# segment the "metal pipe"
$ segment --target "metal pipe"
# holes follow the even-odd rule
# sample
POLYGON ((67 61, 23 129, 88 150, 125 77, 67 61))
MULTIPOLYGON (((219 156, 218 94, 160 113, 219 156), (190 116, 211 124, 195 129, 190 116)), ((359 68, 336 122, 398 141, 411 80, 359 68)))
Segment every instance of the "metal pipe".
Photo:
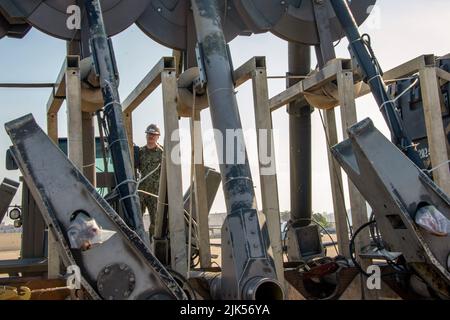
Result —
MULTIPOLYGON (((298 100, 289 104, 288 109, 289 117, 290 163, 291 213, 290 211, 291 222, 296 226, 303 227, 309 225, 312 214, 311 177, 312 162, 311 155, 311 114, 313 110, 309 104, 298 100)), ((288 44, 289 76, 304 76, 310 73, 311 63, 311 46, 290 42, 288 44)), ((287 87, 292 86, 300 81, 300 78, 287 78, 287 87)))
POLYGON ((114 64, 114 57, 106 34, 99 0, 85 0, 85 7, 88 19, 92 52, 94 59, 97 73, 99 74, 100 84, 104 100, 104 110, 109 130, 108 140, 119 194, 124 211, 123 217, 128 226, 133 229, 146 244, 149 245, 149 239, 145 232, 141 215, 141 211, 139 199, 136 192, 136 186, 133 167, 128 142, 118 90, 118 82, 116 78, 114 64))
MULTIPOLYGON (((207 78, 207 89, 210 105, 210 109, 213 127, 221 133, 221 137, 216 136, 219 155, 222 159, 220 166, 226 204, 228 213, 242 209, 256 208, 254 188, 246 151, 244 161, 237 161, 237 154, 229 157, 227 146, 235 146, 234 137, 228 137, 232 130, 242 130, 234 88, 230 59, 227 52, 226 44, 215 0, 192 0, 192 6, 198 39, 201 45, 204 58, 204 65, 207 78)), ((243 137, 239 136, 239 142, 243 142, 243 137)))
POLYGON ((408 135, 404 127, 400 116, 396 110, 396 106, 394 101, 387 91, 387 89, 382 77, 382 71, 373 53, 370 48, 360 35, 358 28, 347 2, 344 0, 330 0, 331 4, 342 27, 349 41, 352 52, 356 59, 364 75, 364 81, 368 84, 377 103, 380 108, 390 130, 391 131, 393 143, 399 147, 420 169, 425 169, 423 162, 415 148, 411 139, 408 135))
POLYGON ((216 135, 216 143, 219 155, 222 182, 226 205, 228 214, 222 230, 222 272, 221 293, 227 299, 240 299, 252 296, 251 292, 255 291, 254 286, 247 287, 249 282, 255 283, 256 279, 264 278, 267 283, 271 283, 276 290, 266 291, 271 298, 276 299, 283 296, 283 290, 277 281, 273 261, 268 255, 264 243, 264 239, 258 221, 254 188, 246 150, 244 143, 242 129, 232 76, 233 70, 222 27, 216 0, 191 0, 193 14, 199 46, 199 50, 206 77, 210 111, 213 127, 221 135, 216 135), (235 142, 237 136, 239 144, 236 149, 235 142))

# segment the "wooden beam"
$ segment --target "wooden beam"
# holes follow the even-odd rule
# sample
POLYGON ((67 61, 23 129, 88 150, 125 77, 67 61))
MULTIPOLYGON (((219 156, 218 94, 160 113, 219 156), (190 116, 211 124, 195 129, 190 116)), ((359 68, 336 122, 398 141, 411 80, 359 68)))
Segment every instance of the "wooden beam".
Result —
POLYGON ((238 87, 247 81, 251 79, 252 79, 252 74, 255 69, 260 68, 266 68, 266 62, 265 57, 261 56, 255 56, 257 57, 253 57, 237 69, 234 71, 234 75, 235 87, 238 87))
MULTIPOLYGON (((348 134, 347 129, 357 122, 357 117, 355 101, 353 75, 352 71, 344 71, 337 74, 337 80, 339 95, 339 100, 341 108, 341 119, 344 140, 348 138, 348 134)), ((362 196, 359 191, 349 178, 348 180, 348 184, 353 230, 356 230, 364 224, 368 222, 366 201, 362 196)), ((356 259, 365 271, 372 263, 372 261, 367 259, 360 259, 359 256, 362 248, 370 244, 370 237, 368 229, 362 230, 355 242, 356 259)), ((373 300, 378 298, 376 292, 368 289, 364 282, 365 278, 361 277, 362 290, 365 299, 373 300)))
POLYGON ((329 82, 336 80, 336 74, 345 69, 351 69, 351 61, 347 59, 335 59, 331 61, 323 68, 314 72, 308 77, 287 89, 281 93, 273 97, 269 101, 269 107, 272 112, 285 105, 299 99, 303 99, 303 93, 307 91, 313 91, 319 88, 329 82))
POLYGON ((194 145, 192 147, 194 151, 194 187, 195 201, 196 209, 195 207, 196 218, 198 225, 199 250, 200 266, 202 268, 206 268, 211 267, 211 255, 209 231, 209 214, 207 196, 207 190, 205 176, 205 169, 203 159, 203 140, 201 130, 201 124, 200 111, 196 111, 193 120, 191 117, 191 134, 194 135, 194 145))
POLYGON ((159 185, 157 209, 155 219, 155 230, 154 239, 161 239, 164 235, 163 231, 164 227, 165 210, 167 205, 166 201, 167 195, 167 179, 166 160, 165 153, 161 163, 161 169, 159 185))
POLYGON ((294 101, 299 100, 305 100, 303 96, 303 83, 304 82, 300 81, 279 94, 273 97, 269 100, 269 107, 271 112, 273 112, 282 107, 294 101))
POLYGON ((68 157, 76 167, 82 171, 83 163, 83 150, 82 125, 81 86, 79 62, 79 58, 77 55, 77 60, 73 59, 69 65, 69 60, 65 78, 66 82, 67 115, 68 137, 68 157))
POLYGON ((332 196, 337 237, 339 252, 342 255, 346 257, 350 257, 349 244, 349 231, 346 217, 347 215, 343 190, 343 186, 341 170, 340 166, 331 153, 330 148, 338 143, 338 138, 336 124, 335 109, 324 110, 324 119, 326 135, 328 146, 327 150, 332 196))
POLYGON ((176 70, 170 71, 165 70, 161 74, 163 97, 165 134, 164 155, 166 160, 167 178, 167 186, 169 198, 169 229, 171 244, 171 268, 184 276, 187 276, 187 263, 188 261, 186 243, 186 227, 184 217, 184 206, 182 184, 182 179, 181 160, 173 157, 180 157, 178 146, 179 141, 173 141, 172 136, 177 130, 179 135, 179 127, 177 109, 177 87, 176 70))
POLYGON ((163 57, 152 69, 137 86, 125 100, 122 104, 122 109, 125 114, 130 113, 130 114, 161 84, 161 73, 165 71, 172 71, 176 72, 175 57, 163 57))
POLYGON ((57 114, 62 105, 65 98, 66 84, 65 76, 68 64, 68 59, 72 59, 73 56, 67 56, 63 63, 57 78, 55 85, 49 98, 47 104, 47 114, 57 114))
POLYGON ((265 215, 268 233, 278 281, 284 285, 283 248, 281 238, 279 202, 276 169, 272 119, 269 107, 269 100, 267 78, 267 72, 265 68, 258 68, 253 70, 252 75, 253 91, 255 114, 259 161, 259 168, 261 188, 262 206, 262 210, 265 215), (261 146, 265 146, 265 150, 261 150, 261 146), (265 132, 264 136, 260 135, 265 132))
POLYGON ((442 165, 448 161, 448 153, 445 132, 442 119, 442 100, 439 81, 438 82, 437 72, 435 67, 425 67, 420 70, 420 79, 423 101, 423 106, 429 146, 431 163, 433 168, 436 168, 433 173, 435 183, 448 195, 450 195, 450 173, 448 165, 442 165))
MULTIPOLYGON (((322 86, 328 82, 336 80, 336 74, 343 70, 352 70, 351 61, 347 59, 336 59, 331 61, 322 69, 315 72, 305 79, 270 99, 269 105, 272 112, 291 102, 300 99, 304 99, 302 94, 306 91, 312 91, 322 86)), ((408 77, 416 73, 425 66, 435 66, 435 55, 422 55, 411 60, 384 73, 383 78, 385 81, 408 77)), ((361 97, 371 92, 369 87, 367 84, 363 83, 360 91, 357 97, 361 97)), ((447 75, 442 73, 444 80, 447 75)))
MULTIPOLYGON (((59 278, 60 274, 60 260, 56 240, 52 232, 48 232, 47 252, 48 260, 48 271, 47 269, 49 279, 55 279, 59 278)), ((57 113, 47 113, 47 133, 50 139, 56 144, 58 144, 58 117, 57 113)))
POLYGON ((345 59, 334 59, 325 65, 322 69, 317 71, 313 73, 307 78, 303 80, 303 91, 313 91, 332 81, 336 80, 337 74, 343 70, 352 70, 351 60, 345 59))
MULTIPOLYGON (((383 73, 383 77, 384 81, 399 79, 412 76, 418 72, 425 67, 430 66, 435 66, 435 56, 431 54, 426 54, 415 58, 383 73)), ((361 97, 371 92, 369 86, 363 82, 360 92, 357 97, 361 97)))
POLYGON ((440 84, 441 86, 448 82, 450 82, 450 73, 440 68, 436 68, 436 71, 437 75, 441 80, 440 84))
POLYGON ((82 112, 82 137, 83 159, 83 172, 86 178, 90 181, 93 186, 96 186, 96 154, 95 135, 95 131, 93 114, 88 112, 82 112))
POLYGON ((58 143, 58 117, 56 113, 48 113, 47 116, 47 133, 51 140, 56 144, 58 143))

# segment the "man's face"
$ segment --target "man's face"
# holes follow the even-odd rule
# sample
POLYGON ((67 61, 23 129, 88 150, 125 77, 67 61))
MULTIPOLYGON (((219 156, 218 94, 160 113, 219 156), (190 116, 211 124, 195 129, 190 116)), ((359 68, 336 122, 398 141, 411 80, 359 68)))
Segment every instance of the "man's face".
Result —
POLYGON ((155 134, 147 134, 146 136, 147 140, 147 144, 152 144, 150 145, 156 144, 159 138, 159 135, 155 134))

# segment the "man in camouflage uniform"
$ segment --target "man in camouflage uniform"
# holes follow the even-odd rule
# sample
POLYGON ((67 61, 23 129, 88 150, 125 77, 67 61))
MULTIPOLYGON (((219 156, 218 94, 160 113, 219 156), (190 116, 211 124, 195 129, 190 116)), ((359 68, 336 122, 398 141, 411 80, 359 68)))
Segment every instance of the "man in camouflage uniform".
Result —
MULTIPOLYGON (((157 143, 160 136, 160 130, 158 126, 153 123, 146 128, 146 134, 147 144, 139 149, 139 163, 138 168, 141 179, 146 178, 144 180, 139 184, 139 189, 158 196, 160 175, 161 169, 157 166, 160 166, 162 161, 163 151, 163 147, 157 143), (145 178, 148 174, 158 168, 153 174, 145 178)), ((150 227, 149 231, 151 240, 155 232, 155 218, 157 211, 157 207, 158 199, 153 196, 151 196, 140 192, 140 198, 142 213, 143 214, 147 208, 150 216, 150 227)))

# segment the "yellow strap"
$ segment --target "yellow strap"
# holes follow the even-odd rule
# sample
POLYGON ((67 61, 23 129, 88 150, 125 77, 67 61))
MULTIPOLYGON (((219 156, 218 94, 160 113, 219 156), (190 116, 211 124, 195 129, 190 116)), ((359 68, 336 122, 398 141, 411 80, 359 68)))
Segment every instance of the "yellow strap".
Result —
POLYGON ((0 300, 30 300, 31 296, 31 291, 29 288, 25 287, 20 287, 18 291, 18 289, 14 287, 13 287, 4 286, 0 287, 0 300))

